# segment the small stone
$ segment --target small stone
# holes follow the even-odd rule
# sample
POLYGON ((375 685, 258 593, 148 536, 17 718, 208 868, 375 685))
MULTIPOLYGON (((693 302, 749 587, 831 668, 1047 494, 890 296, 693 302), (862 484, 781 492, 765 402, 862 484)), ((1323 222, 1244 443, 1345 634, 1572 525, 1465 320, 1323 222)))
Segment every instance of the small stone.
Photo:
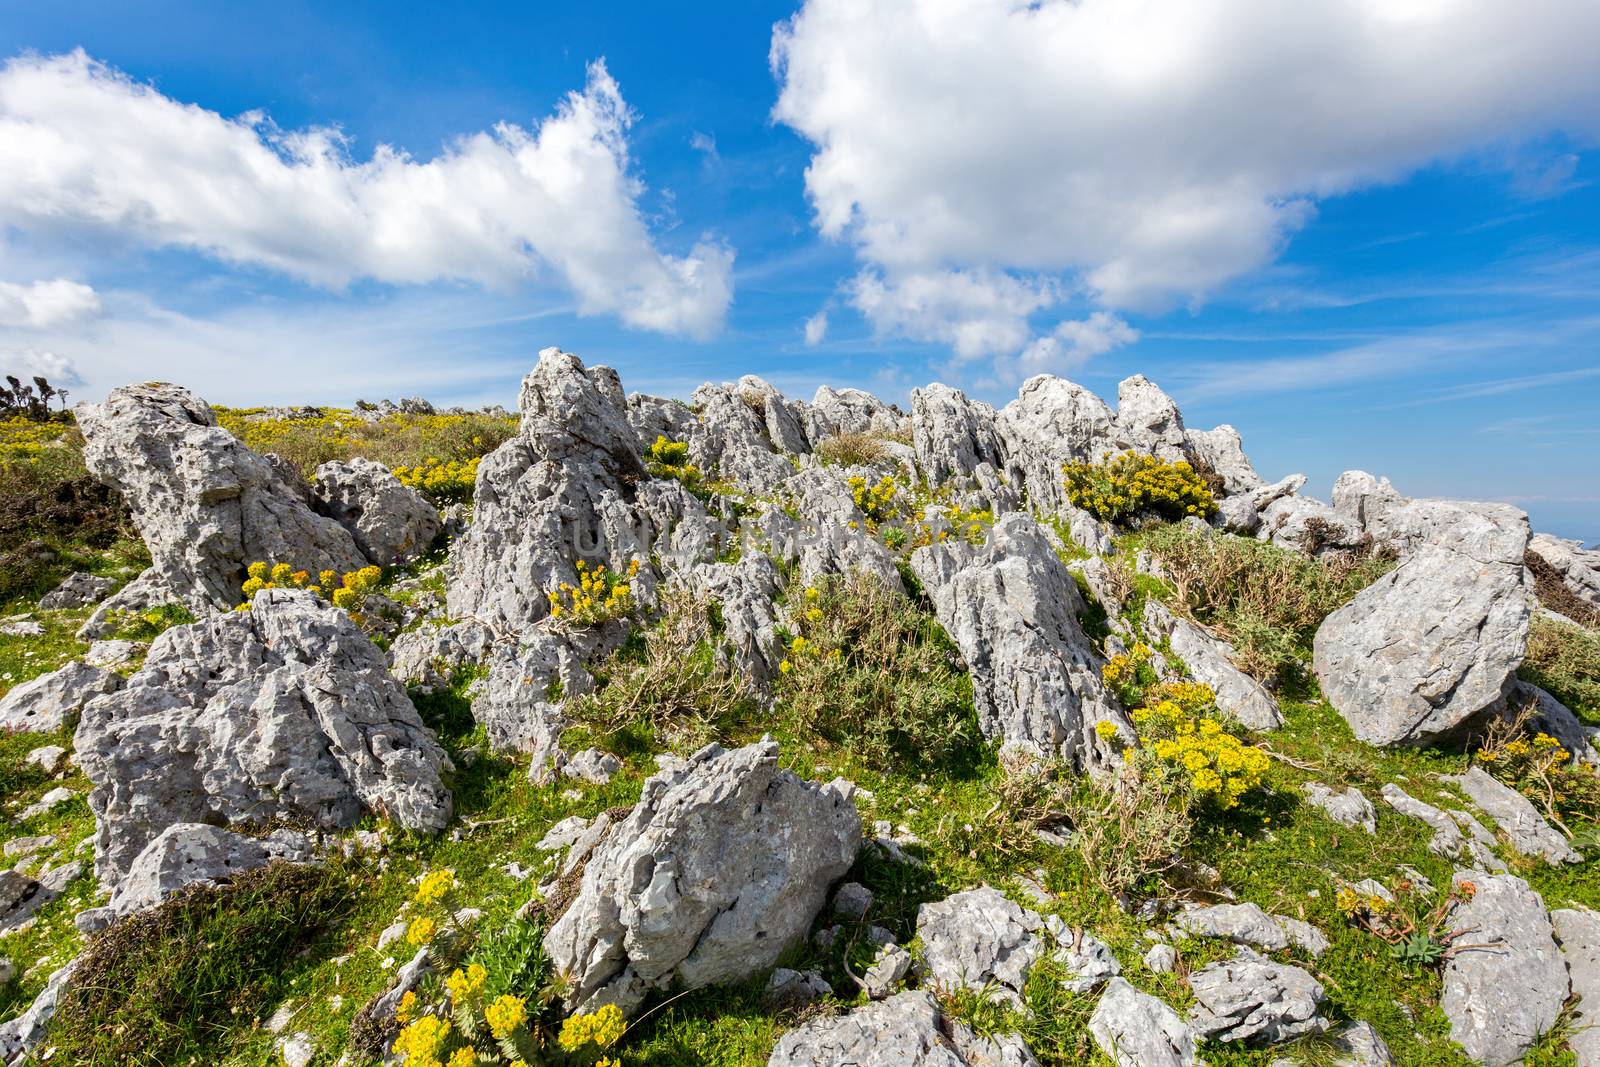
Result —
POLYGON ((765 989, 764 997, 768 1006, 775 1010, 799 1010, 833 993, 833 989, 821 975, 814 971, 798 971, 787 968, 776 968, 772 974, 765 989))
POLYGON ((1324 811, 1334 821, 1349 827, 1362 829, 1369 834, 1376 834, 1376 816, 1372 804, 1358 789, 1351 787, 1340 793, 1321 783, 1312 782, 1306 784, 1304 789, 1308 802, 1324 811))
POLYGON ((90 666, 108 669, 124 665, 138 658, 146 652, 148 646, 141 642, 125 640, 100 640, 93 643, 83 657, 83 661, 90 666))
POLYGON ((380 952, 401 940, 404 936, 408 928, 407 921, 399 920, 386 927, 379 933, 375 948, 380 952))
POLYGON ((1270 1045, 1327 1029, 1328 1023, 1319 1012, 1326 998, 1322 986, 1303 968, 1274 962, 1248 949, 1241 949, 1232 959, 1213 963, 1189 976, 1195 1002, 1187 1020, 1200 1037, 1218 1041, 1256 1040, 1270 1045))
POLYGON ((853 882, 848 882, 840 886, 835 892, 832 902, 834 912, 844 917, 858 922, 864 920, 873 900, 873 893, 863 885, 853 882))
POLYGON ((873 963, 868 969, 863 979, 863 987, 870 1000, 881 1000, 889 997, 910 971, 912 960, 908 952, 898 945, 890 944, 881 947, 873 963))
POLYGON ((22 810, 16 817, 15 822, 21 823, 49 812, 59 805, 72 800, 78 796, 74 791, 65 787, 55 787, 50 790, 39 799, 22 810))
POLYGON ((1157 998, 1136 989, 1119 976, 1110 980, 1089 1021, 1089 1030, 1097 1046, 1120 1067, 1193 1067, 1197 1063, 1195 1033, 1173 1009, 1157 998))
POLYGON ((622 761, 614 755, 595 748, 583 750, 570 756, 562 767, 562 775, 598 785, 608 784, 612 777, 622 769, 622 761))
POLYGON ((1163 943, 1158 943, 1147 950, 1143 957, 1146 967, 1154 973, 1170 973, 1175 969, 1178 956, 1176 950, 1170 945, 1163 943))
POLYGON ((54 776, 64 767, 67 761, 68 751, 63 746, 47 745, 38 747, 30 751, 25 759, 27 763, 41 768, 47 775, 54 776))

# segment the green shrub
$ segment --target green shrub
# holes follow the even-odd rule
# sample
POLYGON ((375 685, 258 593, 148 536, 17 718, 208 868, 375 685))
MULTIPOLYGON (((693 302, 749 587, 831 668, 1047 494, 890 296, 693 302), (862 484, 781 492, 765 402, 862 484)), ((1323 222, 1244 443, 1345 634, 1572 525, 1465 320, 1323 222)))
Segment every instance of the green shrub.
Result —
POLYGON ((1518 675, 1543 688, 1592 725, 1600 725, 1600 632, 1536 614, 1531 622, 1527 654, 1518 675))
POLYGON ((1261 679, 1296 671, 1310 650, 1311 641, 1321 621, 1392 567, 1392 561, 1344 554, 1316 559, 1257 540, 1186 528, 1175 523, 1142 533, 1138 542, 1158 558, 1181 611, 1222 631, 1234 645, 1241 668, 1261 679))
POLYGON ((83 1065, 163 1064, 216 1061, 204 1053, 223 1040, 228 1029, 271 1008, 288 990, 288 965, 324 931, 353 907, 355 895, 350 874, 341 866, 276 863, 241 874, 225 885, 194 884, 153 909, 126 918, 90 943, 60 1004, 50 1032, 62 1062, 83 1065))
POLYGON ((780 711, 799 732, 851 747, 861 758, 884 765, 900 762, 937 762, 953 755, 977 739, 970 678, 955 667, 955 650, 941 628, 899 590, 860 572, 847 580, 833 579, 806 589, 794 622, 799 631, 791 638, 778 691, 780 711))
POLYGON ((1069 463, 1064 466, 1064 482, 1069 501, 1106 522, 1123 523, 1146 513, 1175 521, 1191 515, 1207 519, 1218 510, 1211 489, 1186 461, 1168 462, 1149 455, 1128 451, 1101 463, 1069 463))
POLYGON ((677 480, 687 488, 693 488, 701 479, 701 470, 689 461, 689 444, 670 440, 662 434, 648 447, 647 470, 653 477, 677 480))

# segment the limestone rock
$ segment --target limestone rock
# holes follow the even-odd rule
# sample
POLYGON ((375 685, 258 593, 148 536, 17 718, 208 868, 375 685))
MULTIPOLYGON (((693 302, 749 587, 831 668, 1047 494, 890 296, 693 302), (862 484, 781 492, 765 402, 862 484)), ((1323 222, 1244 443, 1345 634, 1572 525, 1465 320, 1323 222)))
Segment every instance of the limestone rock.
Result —
POLYGON ((1529 552, 1536 556, 1558 576, 1565 587, 1574 596, 1596 610, 1600 610, 1600 549, 1584 548, 1582 542, 1557 538, 1549 534, 1539 533, 1532 536, 1528 548, 1529 552))
MULTIPOLYGON (((582 650, 564 636, 541 630, 530 632, 519 646, 497 649, 491 657, 488 674, 472 702, 474 720, 484 726, 492 748, 533 754, 532 773, 541 782, 547 761, 557 756, 557 741, 567 724, 560 707, 566 698, 591 692, 594 681, 585 666, 585 650, 592 653, 615 646, 622 638, 622 627, 614 625, 603 639, 582 650)), ((594 642, 598 634, 577 635, 594 642)))
POLYGON ((1580 1067, 1592 1067, 1600 1062, 1600 915, 1586 909, 1560 909, 1550 912, 1553 928, 1569 973, 1572 991, 1581 998, 1573 1012, 1572 1027, 1568 1041, 1580 1067))
POLYGON ((981 731, 1006 745, 1048 757, 1062 757, 1082 771, 1106 765, 1116 756, 1094 730, 1097 722, 1107 720, 1131 730, 1115 700, 1100 679, 1100 660, 1076 616, 1085 608, 1073 576, 1059 560, 1037 522, 1015 512, 996 523, 983 550, 943 544, 918 549, 911 557, 911 567, 932 597, 939 620, 959 648, 971 674, 981 731))
POLYGON ((79 763, 93 785, 89 803, 96 816, 96 864, 103 885, 118 883, 148 842, 171 824, 189 822, 252 823, 277 817, 300 818, 331 829, 349 826, 367 812, 379 812, 409 829, 435 831, 446 825, 451 798, 439 775, 450 762, 387 667, 383 655, 342 612, 299 590, 263 590, 249 612, 231 612, 167 630, 156 639, 142 669, 120 691, 95 699, 85 710, 74 740, 79 763))
POLYGON ((980 401, 971 400, 959 390, 937 383, 911 392, 911 411, 913 443, 918 468, 931 485, 939 485, 949 480, 972 478, 979 465, 986 463, 996 470, 1004 467, 1004 457, 999 435, 995 426, 996 414, 993 407, 980 401))
POLYGON ((383 567, 424 553, 442 528, 438 511, 420 492, 404 484, 381 464, 360 457, 347 462, 329 461, 316 468, 311 491, 318 509, 349 531, 363 555, 383 567))
POLYGON ((1153 973, 1170 973, 1175 970, 1177 962, 1177 954, 1175 949, 1170 945, 1163 943, 1157 943, 1145 952, 1142 959, 1146 967, 1153 973))
POLYGON ((1450 858, 1469 858, 1479 866, 1498 870, 1503 868, 1493 852, 1495 839, 1475 818, 1464 812, 1448 813, 1412 797, 1394 783, 1387 783, 1380 789, 1384 800, 1399 813, 1424 821, 1435 833, 1427 847, 1436 854, 1450 858))
POLYGON ((598 749, 589 748, 570 755, 562 765, 561 772, 563 776, 599 785, 607 784, 622 768, 622 762, 614 755, 598 749))
POLYGON ((852 865, 861 840, 860 819, 844 788, 809 784, 777 767, 778 745, 765 741, 728 752, 715 744, 646 780, 639 803, 599 846, 587 864, 576 900, 546 936, 545 946, 555 968, 572 979, 567 1004, 576 1011, 614 1002, 630 1013, 651 988, 663 988, 678 980, 691 987, 738 979, 771 967, 781 953, 804 937, 831 884, 852 865))
POLYGON ((1187 438, 1181 414, 1174 400, 1140 373, 1119 382, 1116 430, 1121 447, 1152 455, 1170 462, 1189 459, 1185 450, 1187 438))
POLYGON ((1358 550, 1363 546, 1365 534, 1358 524, 1327 504, 1309 497, 1288 495, 1259 508, 1260 526, 1256 536, 1272 543, 1314 556, 1334 552, 1350 552, 1358 550))
POLYGON ((1568 971, 1555 941, 1552 923, 1539 895, 1517 876, 1460 870, 1453 879, 1458 886, 1469 880, 1476 888, 1470 899, 1455 907, 1447 921, 1450 928, 1471 930, 1461 942, 1487 947, 1463 949, 1446 962, 1440 1006, 1451 1022, 1451 1036, 1472 1059, 1489 1067, 1505 1067, 1521 1060, 1539 1036, 1553 1027, 1568 996, 1568 971))
POLYGON ((1229 498, 1249 499, 1249 495, 1265 485, 1243 450, 1241 436, 1233 426, 1225 424, 1210 430, 1186 430, 1188 450, 1195 462, 1210 469, 1222 479, 1224 491, 1229 498))
POLYGON ((49 776, 53 776, 60 772, 68 761, 69 753, 64 747, 53 745, 45 745, 30 750, 26 757, 26 763, 37 766, 49 776))
POLYGON ((164 588, 198 614, 231 608, 238 603, 247 565, 253 561, 281 562, 312 571, 358 569, 368 562, 343 526, 310 510, 298 488, 285 481, 266 458, 252 451, 219 426, 208 404, 184 388, 158 383, 115 388, 103 404, 80 404, 75 411, 85 439, 84 459, 92 474, 124 495, 164 588))
POLYGON ((1528 798, 1495 779, 1480 767, 1474 765, 1465 774, 1452 779, 1478 807, 1492 818, 1519 853, 1544 859, 1549 864, 1581 862, 1582 858, 1570 845, 1565 837, 1542 817, 1528 798))
POLYGON ((492 632, 484 625, 473 620, 442 626, 436 623, 426 623, 414 630, 401 634, 391 643, 389 656, 392 674, 404 684, 445 685, 460 670, 481 663, 488 654, 494 640, 492 632))
POLYGON ((1152 638, 1168 638, 1172 650, 1184 663, 1195 680, 1209 686, 1215 694, 1219 710, 1252 730, 1263 731, 1279 728, 1284 723, 1277 703, 1260 684, 1233 664, 1234 650, 1228 642, 1171 611, 1153 598, 1146 602, 1144 617, 1146 630, 1152 638))
POLYGON ((781 967, 774 970, 765 988, 764 998, 769 1007, 779 1011, 793 1011, 802 1009, 819 1000, 833 994, 833 989, 823 976, 814 971, 798 971, 781 967))
POLYGON ((1415 512, 1416 504, 1403 508, 1402 527, 1418 535, 1419 546, 1402 563, 1322 621, 1314 640, 1314 669, 1328 699, 1362 740, 1379 745, 1424 744, 1454 735, 1481 722, 1502 700, 1525 653, 1529 620, 1527 573, 1521 559, 1528 539, 1526 515, 1506 505, 1438 505, 1415 512))
POLYGON ((1319 1013, 1326 998, 1322 986, 1306 970, 1292 965, 1276 963, 1248 949, 1242 949, 1231 959, 1210 964, 1189 977, 1196 1003, 1189 1013, 1189 1024, 1200 1037, 1218 1041, 1246 1040, 1266 1044, 1275 1044, 1327 1029, 1328 1021, 1319 1013))
POLYGON ((92 668, 112 668, 126 665, 144 653, 147 647, 144 643, 127 640, 96 640, 85 653, 82 661, 92 668))
POLYGON ((9 732, 53 732, 76 723, 85 705, 96 697, 119 690, 125 684, 119 675, 73 660, 57 670, 16 686, 0 699, 0 728, 9 732))
POLYGON ((1326 936, 1314 926, 1299 920, 1269 914, 1253 903, 1223 904, 1193 908, 1180 912, 1175 919, 1177 926, 1192 935, 1218 938, 1267 951, 1281 951, 1293 945, 1304 950, 1313 957, 1320 956, 1330 946, 1326 936))
POLYGON ((1320 809, 1336 822, 1349 827, 1362 829, 1369 834, 1376 834, 1376 815, 1371 802, 1356 788, 1352 786, 1340 793, 1321 783, 1309 782, 1304 787, 1307 802, 1320 809))
POLYGON ((1124 979, 1112 978, 1088 1022, 1090 1032, 1098 1047, 1120 1067, 1192 1067, 1197 1063, 1195 1034, 1175 1011, 1159 999, 1136 989, 1124 979))
POLYGON ((120 589, 99 603, 95 610, 76 634, 78 640, 88 642, 112 636, 121 627, 120 617, 125 613, 140 613, 164 604, 176 604, 180 600, 164 583, 157 568, 152 566, 120 589))
POLYGON ((39 601, 38 607, 46 611, 81 607, 96 603, 103 599, 116 588, 117 582, 111 578, 95 576, 85 572, 75 572, 39 601))
POLYGON ((166 827, 144 848, 130 865, 127 877, 115 887, 108 905, 119 918, 156 905, 177 891, 197 882, 215 884, 276 860, 303 862, 312 858, 311 843, 303 835, 283 830, 261 838, 247 836, 202 823, 179 823, 166 827))
POLYGON ((1015 1007, 1022 1007, 1021 995, 1029 972, 1050 950, 1041 916, 1016 904, 991 887, 981 887, 920 906, 916 933, 923 943, 922 961, 929 977, 942 988, 953 991, 961 989, 991 994, 1015 1007))
POLYGON ((1001 409, 995 423, 1006 453, 1006 472, 1013 484, 1025 486, 1031 505, 1050 511, 1067 502, 1062 481, 1062 465, 1072 461, 1096 461, 1114 450, 1115 420, 1107 404, 1083 386, 1054 376, 1038 375, 1025 381, 1017 398, 1001 409))
POLYGON ((28 1062, 32 1052, 44 1041, 61 996, 67 989, 78 962, 76 958, 51 974, 44 989, 19 1016, 0 1024, 0 1061, 11 1067, 17 1067, 28 1062))
POLYGON ((891 943, 881 946, 876 957, 863 976, 861 985, 870 1000, 881 1000, 890 996, 911 971, 912 959, 909 953, 899 945, 891 943))
POLYGON ((1334 509, 1364 532, 1383 528, 1385 517, 1394 510, 1410 502, 1395 489, 1387 478, 1378 478, 1364 471, 1353 470, 1344 472, 1335 482, 1332 492, 1332 501, 1334 509))
POLYGON ((836 434, 893 432, 899 429, 899 417, 881 400, 862 390, 851 388, 837 389, 821 385, 814 396, 809 409, 813 420, 813 444, 820 439, 816 432, 820 428, 823 436, 836 434))
POLYGON ((987 1067, 1038 1067, 1038 1062, 1014 1034, 998 1039, 980 1038, 961 1023, 944 1018, 932 996, 924 992, 910 990, 885 1000, 871 1002, 846 1014, 813 1018, 782 1036, 768 1062, 768 1067, 987 1067))
POLYGON ((703 563, 689 570, 682 579, 685 586, 719 604, 732 665, 752 690, 761 691, 776 677, 783 653, 776 600, 783 587, 783 576, 771 558, 763 553, 745 552, 737 563, 703 563))
POLYGON ((767 408, 770 397, 757 390, 743 393, 738 386, 708 384, 695 391, 693 398, 698 415, 698 423, 689 440, 691 460, 705 472, 731 482, 750 493, 770 494, 776 491, 793 472, 793 468, 769 436, 767 408))

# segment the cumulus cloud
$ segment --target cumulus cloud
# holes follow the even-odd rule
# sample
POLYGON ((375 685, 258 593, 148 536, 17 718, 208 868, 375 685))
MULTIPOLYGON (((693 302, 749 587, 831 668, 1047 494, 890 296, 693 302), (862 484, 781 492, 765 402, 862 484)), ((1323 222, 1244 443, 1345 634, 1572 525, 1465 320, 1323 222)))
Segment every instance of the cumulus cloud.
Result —
POLYGON ((637 205, 644 188, 631 171, 626 135, 634 117, 602 61, 590 65, 586 87, 568 94, 553 115, 528 128, 508 123, 459 137, 431 160, 420 161, 390 146, 379 146, 365 162, 352 157, 348 140, 335 128, 283 131, 257 111, 233 119, 168 97, 78 52, 62 56, 18 56, 0 70, 0 224, 27 230, 85 226, 123 234, 150 245, 193 249, 229 262, 265 266, 314 284, 335 287, 363 278, 401 284, 463 279, 501 288, 548 274, 572 290, 583 313, 614 313, 630 326, 702 336, 719 328, 731 298, 733 250, 714 238, 704 238, 685 256, 658 250, 637 205))
MULTIPOLYGON (((1049 275, 1104 309, 1151 310, 1203 299, 1223 284, 1270 262, 1323 198, 1403 178, 1421 166, 1481 151, 1500 154, 1554 132, 1584 141, 1600 136, 1599 4, 1570 0, 1309 0, 1285 5, 1274 0, 913 0, 891 4, 807 0, 797 15, 775 28, 770 59, 781 90, 773 115, 815 144, 805 183, 820 232, 853 243, 869 270, 857 287, 875 324, 963 344, 1026 345, 1012 282, 1049 275), (964 277, 995 291, 984 299, 969 290, 961 300, 976 308, 971 333, 946 316, 930 327, 893 310, 917 297, 890 295, 934 275, 964 277)), ((1050 359, 1051 338, 1049 334, 1034 354, 1050 359)))
POLYGON ((1002 376, 1009 381, 1019 381, 1030 376, 1043 373, 1065 374, 1077 369, 1094 357, 1139 340, 1139 332, 1117 316, 1107 311, 1096 311, 1083 320, 1068 320, 1060 323, 1048 334, 1035 339, 1027 345, 1012 364, 1001 364, 1002 376))
POLYGON ((804 325, 804 335, 805 343, 809 346, 814 346, 820 344, 826 336, 829 325, 829 319, 826 310, 820 310, 808 319, 804 325))
POLYGON ((881 273, 865 270, 850 283, 850 301, 880 333, 894 333, 914 339, 946 343, 962 361, 1020 349, 1032 335, 1028 316, 1059 301, 1059 287, 1047 278, 1022 279, 997 270, 956 271, 907 272, 887 278, 881 273))
POLYGON ((65 279, 56 279, 26 284, 0 282, 0 327, 17 327, 33 329, 48 329, 71 324, 95 317, 101 313, 101 299, 92 287, 65 279))
POLYGON ((27 381, 36 376, 44 377, 55 387, 76 387, 84 384, 84 379, 71 359, 48 350, 36 349, 20 349, 6 350, 0 349, 0 375, 9 375, 27 381))

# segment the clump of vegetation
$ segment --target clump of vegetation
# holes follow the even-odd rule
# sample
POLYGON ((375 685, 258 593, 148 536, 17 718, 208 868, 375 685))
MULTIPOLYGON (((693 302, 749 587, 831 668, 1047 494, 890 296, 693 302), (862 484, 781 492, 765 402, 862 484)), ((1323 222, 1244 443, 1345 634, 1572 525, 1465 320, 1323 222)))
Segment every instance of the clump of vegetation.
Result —
POLYGON ((589 565, 585 560, 578 560, 576 565, 580 584, 576 587, 564 582, 547 594, 551 615, 562 622, 575 626, 592 626, 632 614, 634 607, 632 582, 638 573, 641 564, 635 558, 624 573, 610 572, 605 564, 589 565))
POLYGON ((1192 515, 1206 520, 1218 510, 1211 489, 1186 461, 1169 462, 1150 455, 1128 451, 1100 463, 1075 462, 1064 465, 1064 482, 1069 501, 1104 521, 1123 524, 1142 515, 1155 515, 1173 522, 1192 515))
POLYGON ((954 650, 943 630, 904 595, 869 574, 859 573, 846 580, 834 579, 806 588, 794 612, 787 657, 780 663, 779 708, 795 731, 854 749, 863 758, 884 763, 933 762, 954 757, 978 738, 969 677, 957 669, 954 650))
POLYGON ((324 570, 314 575, 309 570, 293 568, 290 564, 258 561, 248 565, 246 579, 241 588, 244 600, 235 610, 248 610, 255 594, 264 589, 290 588, 306 590, 329 601, 336 607, 347 612, 358 626, 364 622, 363 611, 369 596, 375 592, 382 579, 382 569, 374 565, 341 574, 333 570, 324 570))
POLYGON ((1519 671, 1520 676, 1546 690, 1592 725, 1600 725, 1600 632, 1536 614, 1530 624, 1527 655, 1519 671))
POLYGON ((878 525, 898 519, 904 510, 899 487, 893 478, 886 475, 881 477, 875 482, 870 482, 866 477, 857 475, 847 479, 854 503, 866 517, 869 529, 877 530, 878 525))
POLYGON ((831 435, 818 442, 813 452, 823 464, 845 466, 871 466, 888 460, 888 450, 881 436, 863 432, 850 432, 831 435))
POLYGON ((436 504, 456 502, 470 499, 474 493, 476 476, 482 457, 474 457, 464 460, 440 460, 436 457, 428 457, 418 464, 396 466, 392 472, 401 483, 420 491, 436 504))
POLYGON ((1564 829, 1570 837, 1600 842, 1600 776, 1593 764, 1577 760, 1557 739, 1531 726, 1538 704, 1532 703, 1514 715, 1494 722, 1474 754, 1474 760, 1492 774, 1530 799, 1552 823, 1564 829))
POLYGON ((1173 682, 1158 688, 1155 700, 1132 712, 1130 717, 1140 733, 1141 751, 1145 750, 1170 773, 1179 777, 1198 802, 1223 810, 1237 806, 1241 797, 1261 785, 1271 760, 1263 751, 1247 745, 1226 729, 1216 707, 1214 692, 1206 685, 1188 682, 1173 682))
POLYGON ((68 390, 54 388, 44 376, 33 376, 31 385, 23 382, 15 375, 5 375, 5 385, 0 385, 0 418, 14 418, 40 422, 48 421, 58 416, 50 407, 50 402, 55 399, 60 403, 60 413, 65 413, 68 390))
POLYGON ((1524 562, 1533 576, 1536 596, 1539 602, 1550 610, 1587 627, 1600 627, 1600 609, 1581 598, 1568 588, 1559 573, 1541 556, 1531 550, 1525 553, 1524 562))
POLYGON ((278 454, 309 479, 321 463, 363 457, 393 469, 465 464, 493 450, 517 433, 516 417, 485 414, 418 414, 398 412, 370 421, 344 409, 317 409, 297 417, 273 417, 261 409, 230 409, 214 408, 220 424, 253 450, 278 454))
POLYGON ((1270 679, 1296 673, 1309 654, 1312 638, 1323 619, 1391 568, 1393 561, 1340 554, 1317 559, 1258 540, 1186 528, 1175 524, 1155 528, 1139 535, 1139 544, 1158 558, 1179 610, 1222 631, 1235 648, 1241 669, 1259 678, 1270 679))
POLYGON ((123 640, 149 641, 174 626, 196 622, 193 612, 183 605, 176 603, 164 603, 139 612, 110 613, 116 627, 114 636, 123 640))
POLYGON ((358 890, 343 866, 277 863, 241 874, 222 886, 197 882, 153 909, 126 918, 89 944, 61 1001, 50 1034, 63 1062, 86 1065, 162 1064, 216 1061, 208 1052, 241 1020, 259 1016, 287 992, 286 966, 353 907, 358 890))
POLYGON ((733 725, 748 717, 749 699, 741 680, 726 664, 718 646, 713 608, 704 600, 679 587, 665 593, 661 620, 644 633, 642 640, 633 650, 625 649, 604 672, 605 684, 596 692, 571 699, 566 712, 575 723, 608 734, 643 726, 674 747, 693 749, 724 736, 733 725))
POLYGON ((1336 898, 1336 908, 1354 926, 1388 944, 1390 957, 1403 966, 1420 969, 1438 967, 1463 950, 1487 946, 1463 944, 1460 940, 1470 930, 1446 928, 1447 919, 1457 906, 1471 899, 1477 889, 1472 881, 1462 881, 1446 890, 1432 903, 1409 881, 1401 881, 1390 897, 1361 893, 1350 887, 1339 888, 1336 898))
POLYGON ((677 480, 687 488, 692 488, 699 483, 702 473, 699 468, 689 462, 689 443, 672 441, 663 435, 659 435, 649 447, 646 462, 648 471, 653 477, 677 480))

